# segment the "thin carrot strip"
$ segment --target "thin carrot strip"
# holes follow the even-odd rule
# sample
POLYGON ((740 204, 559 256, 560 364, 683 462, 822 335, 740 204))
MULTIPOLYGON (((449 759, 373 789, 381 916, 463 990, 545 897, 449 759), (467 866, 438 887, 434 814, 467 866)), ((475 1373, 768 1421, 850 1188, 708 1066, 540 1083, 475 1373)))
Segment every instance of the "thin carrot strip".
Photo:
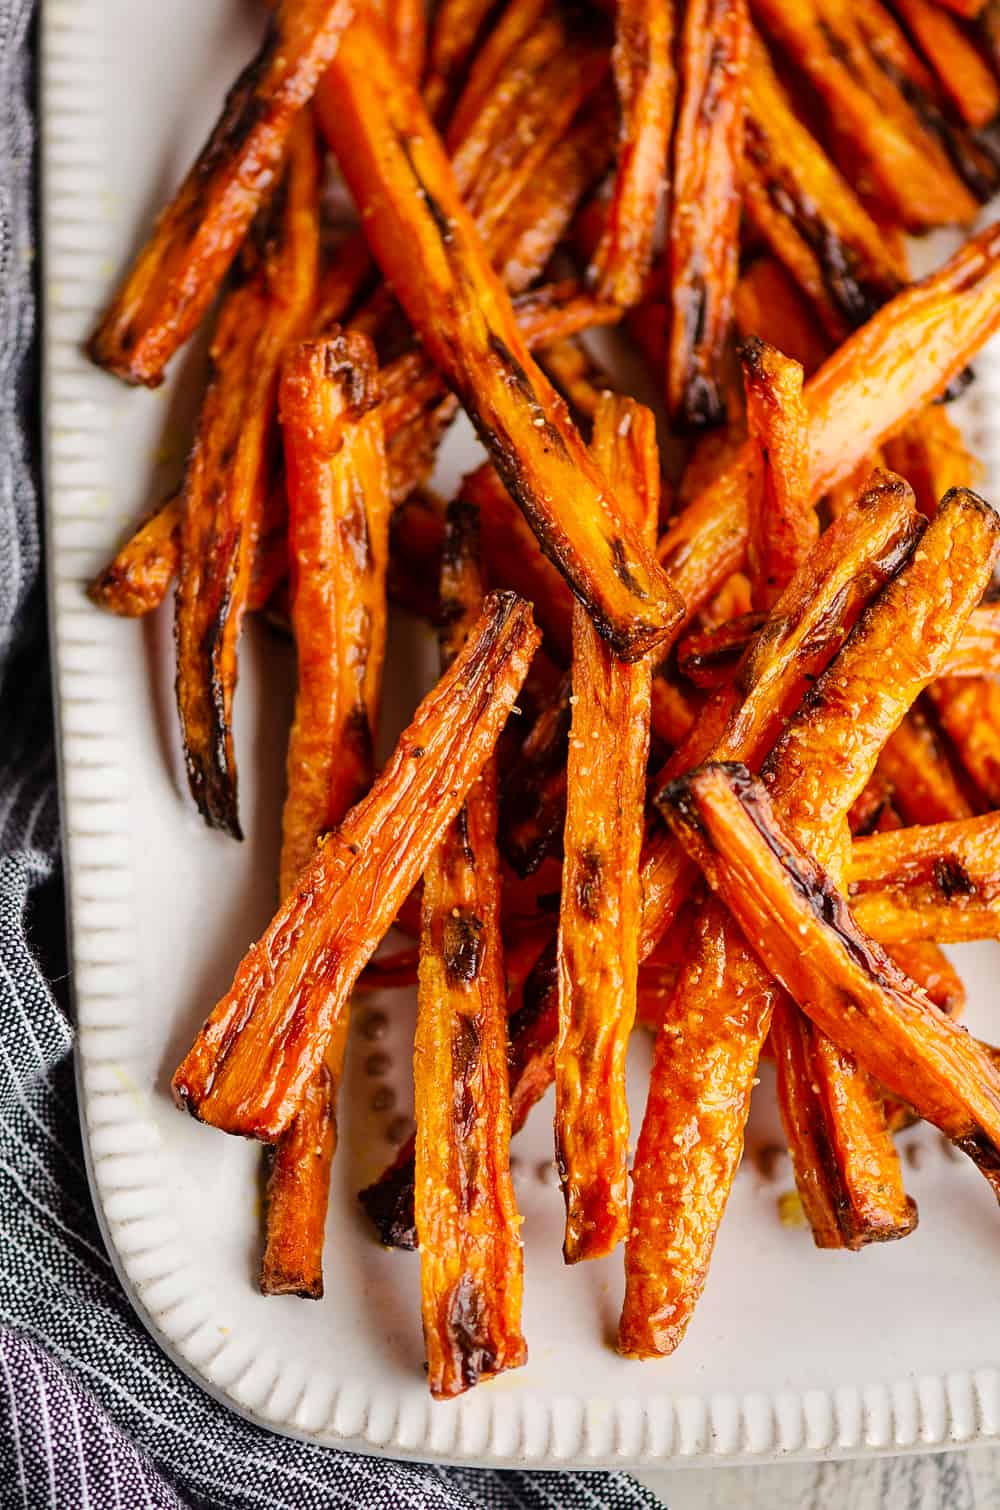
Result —
POLYGON ((590 264, 590 279, 600 293, 627 309, 639 302, 651 263, 656 218, 665 178, 667 150, 674 108, 675 78, 671 55, 675 22, 672 0, 617 0, 615 11, 614 75, 620 110, 618 160, 612 192, 601 238, 590 264))
POLYGON ((767 610, 775 603, 818 535, 818 519, 808 499, 808 434, 802 400, 803 369, 764 341, 751 339, 741 349, 749 435, 760 447, 762 475, 760 487, 750 493, 748 564, 752 583, 754 608, 767 610))
MULTIPOLYGON (((623 1239, 627 1228, 627 1165, 629 1125, 625 1088, 625 1055, 636 1011, 638 925, 642 906, 639 870, 650 724, 651 660, 625 665, 616 661, 579 605, 573 617, 572 710, 567 768, 567 795, 558 947, 559 1031, 555 1056, 555 1132, 557 1159, 566 1205, 564 1256, 569 1263, 605 1255, 623 1239)), ((655 538, 659 504, 659 461, 653 413, 632 400, 606 394, 595 415, 593 449, 619 503, 651 543, 655 538)))
POLYGON ((222 306, 211 349, 211 373, 185 478, 175 625, 177 677, 176 690, 189 786, 207 823, 240 838, 231 712, 237 676, 237 647, 251 582, 255 543, 261 527, 267 481, 267 444, 274 417, 280 364, 287 345, 300 335, 315 296, 319 246, 318 207, 318 160, 311 116, 306 112, 292 132, 286 177, 256 266, 247 247, 248 273, 229 293, 222 306))
POLYGON ((309 100, 335 52, 355 9, 351 0, 281 0, 259 53, 230 90, 219 122, 172 202, 159 218, 152 235, 102 319, 88 346, 91 356, 100 365, 131 383, 160 384, 168 361, 199 325, 278 173, 297 115, 309 100))
MULTIPOLYGON (((425 868, 414 1067, 416 1134, 415 1153, 415 1224, 420 1249, 422 1314, 431 1394, 446 1399, 527 1359, 520 1323, 523 1270, 518 1216, 509 1167, 510 1111, 507 1078, 507 1018, 503 955, 500 937, 500 877, 496 841, 496 768, 490 760, 425 868)), ((444 546, 441 592, 443 609, 442 660, 447 668, 475 622, 481 600, 476 513, 465 503, 450 508, 444 546)))
POLYGON ((938 4, 925 0, 893 0, 894 7, 906 25, 912 37, 928 61, 942 90, 961 118, 971 127, 985 127, 1000 113, 1000 85, 971 40, 952 17, 938 4))
POLYGON ((475 630, 448 672, 423 701, 371 791, 325 841, 259 942, 252 946, 237 971, 232 988, 217 1005, 173 1078, 176 1100, 198 1118, 235 1133, 275 1142, 293 1117, 318 1066, 357 977, 375 951, 487 759, 514 704, 539 638, 528 606, 511 593, 489 595, 475 630))

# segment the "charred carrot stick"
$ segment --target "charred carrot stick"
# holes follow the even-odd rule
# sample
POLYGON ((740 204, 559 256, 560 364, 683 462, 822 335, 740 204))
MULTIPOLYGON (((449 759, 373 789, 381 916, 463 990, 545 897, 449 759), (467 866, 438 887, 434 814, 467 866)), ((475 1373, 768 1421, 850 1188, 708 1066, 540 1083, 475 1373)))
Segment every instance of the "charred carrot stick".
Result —
POLYGON ((754 335, 768 340, 793 359, 801 362, 807 377, 817 370, 829 354, 829 343, 814 314, 781 262, 770 256, 761 256, 741 276, 736 292, 734 314, 737 332, 745 339, 754 335))
POLYGON ((336 1103, 347 1037, 347 1015, 336 1026, 321 1068, 307 1088, 302 1107, 281 1139, 265 1156, 268 1161, 266 1192, 266 1239, 260 1274, 260 1290, 267 1295, 293 1294, 310 1299, 322 1298, 324 1291, 322 1259, 332 1163, 337 1143, 336 1103))
POLYGON ((621 658, 637 658, 669 635, 681 612, 678 598, 642 542, 615 518, 605 484, 555 394, 526 349, 510 305, 461 202, 446 156, 418 97, 397 71, 375 24, 360 16, 349 30, 318 95, 319 118, 360 208, 372 248, 430 356, 462 399, 503 478, 547 551, 621 658))
MULTIPOLYGON (((906 271, 854 191, 797 116, 775 74, 765 46, 754 33, 747 66, 746 85, 745 153, 741 176, 741 194, 748 219, 811 302, 829 338, 835 342, 862 323, 906 284, 906 271)), ((785 352, 789 349, 773 336, 767 336, 785 352)))
POLYGON ((276 9, 260 52, 232 87, 219 122, 175 197, 160 217, 151 236, 90 341, 89 352, 95 362, 132 384, 159 385, 170 357, 185 343, 206 313, 279 170, 297 116, 314 91, 354 13, 349 0, 283 0, 276 9))
POLYGON ((496 236, 495 264, 505 284, 514 293, 521 291, 539 275, 570 224, 577 207, 602 176, 612 157, 614 129, 614 103, 611 94, 599 90, 588 102, 573 125, 537 168, 530 183, 526 183, 496 236))
POLYGON ((818 535, 818 517, 808 498, 808 435, 802 399, 803 368, 760 339, 750 339, 741 349, 748 431, 761 450, 761 487, 750 494, 748 564, 752 581, 754 606, 761 610, 771 609, 818 535))
POLYGON ((940 725, 974 787, 989 808, 1000 806, 1000 684, 987 677, 959 678, 943 677, 928 689, 928 696, 940 725))
POLYGON ((207 823, 240 838, 232 731, 232 707, 237 674, 237 646, 250 587, 255 541, 260 530, 267 479, 267 444, 274 414, 280 365, 286 346, 300 334, 315 295, 318 260, 318 160, 311 117, 306 113, 292 132, 286 177, 255 266, 246 248, 247 272, 223 302, 211 349, 211 373, 185 478, 175 625, 177 675, 176 690, 190 790, 207 823))
MULTIPOLYGON (((943 390, 1000 323, 1000 232, 992 227, 974 237, 937 273, 903 291, 846 341, 806 384, 803 394, 810 434, 810 497, 814 502, 943 390)), ((658 545, 658 554, 684 600, 688 616, 692 616, 728 574, 741 565, 747 542, 747 497, 759 474, 759 464, 749 444, 710 488, 676 517, 658 545)))
MULTIPOLYGON (((438 429, 448 426, 456 406, 427 360, 409 351, 383 369, 384 412, 393 502, 402 502, 432 468, 436 445, 432 418, 444 408, 438 429)), ((170 498, 143 524, 93 582, 90 595, 98 605, 125 617, 139 617, 160 605, 176 572, 179 558, 182 503, 170 498)), ((527 341, 534 346, 565 339, 582 330, 616 321, 619 315, 618 307, 598 301, 573 281, 539 286, 519 296, 514 305, 527 341)), ((275 563, 267 567, 268 580, 274 580, 275 563)), ((267 503, 278 508, 269 488, 267 503)), ((261 600, 255 595, 250 606, 261 606, 261 600)), ((561 581, 553 569, 552 581, 561 581)))
MULTIPOLYGON (((495 763, 488 761, 425 868, 414 1072, 417 1133, 415 1147, 415 1223, 421 1255, 421 1300, 429 1385, 434 1398, 449 1398, 527 1359, 520 1324, 523 1271, 518 1215, 509 1167, 510 1111, 507 1077, 507 1010, 500 922, 501 885, 496 841, 497 811, 495 763)), ((449 509, 442 568, 442 661, 446 670, 474 625, 482 599, 475 512, 466 504, 449 509)))
POLYGON ((975 217, 975 200, 953 170, 941 145, 924 127, 894 82, 872 57, 857 17, 841 0, 754 0, 754 17, 786 53, 821 98, 836 138, 860 164, 874 191, 898 221, 914 232, 945 224, 966 224, 975 217))
POLYGON ((600 293, 626 308, 639 303, 652 259, 655 223, 664 183, 668 143, 674 108, 675 79, 672 58, 674 23, 673 5, 655 0, 616 0, 613 69, 620 110, 620 123, 617 167, 603 232, 590 266, 590 278, 600 293))
POLYGON ((910 421, 898 435, 888 440, 884 449, 886 464, 905 478, 913 488, 920 508, 928 517, 932 516, 941 497, 952 487, 971 487, 979 481, 981 469, 969 450, 957 426, 940 405, 930 405, 910 421))
POLYGON ((281 379, 280 408, 287 471, 293 626, 297 651, 298 685, 295 715, 289 742, 280 875, 281 895, 287 895, 312 855, 319 836, 334 827, 369 787, 374 775, 374 749, 386 631, 386 578, 389 517, 388 488, 375 353, 365 336, 348 333, 296 346, 286 359, 281 379))
MULTIPOLYGON (((567 769, 567 794, 558 946, 559 1031, 555 1056, 555 1140, 566 1209, 564 1256, 568 1263, 603 1256, 623 1240, 628 1224, 627 1167, 629 1124, 625 1085, 625 1056, 636 1012, 638 926, 642 907, 639 870, 650 725, 651 667, 649 659, 625 666, 615 660, 580 606, 574 607, 571 715, 567 769)), ((659 460, 653 413, 632 400, 606 394, 595 415, 593 449, 619 503, 650 542, 655 540, 659 503, 659 460)))
POLYGON ((970 38, 941 6, 928 0, 893 0, 894 7, 906 25, 912 37, 932 68, 939 85, 962 120, 972 127, 985 127, 1000 113, 1000 85, 970 38))
POLYGON ((377 947, 490 754, 519 690, 539 638, 528 606, 512 594, 495 593, 487 597, 481 619, 448 672, 423 701, 371 791, 326 840, 259 942, 253 945, 236 972, 233 986, 216 1007, 174 1076, 177 1102, 202 1120, 236 1133, 274 1142, 287 1127, 317 1069, 357 977, 377 947))
POLYGON ((496 0, 446 0, 436 8, 427 43, 427 61, 423 92, 429 113, 438 124, 448 116, 467 64, 475 54, 477 42, 496 6, 496 0))
POLYGON ((713 765, 675 783, 668 802, 670 821, 766 966, 824 1030, 833 1033, 889 1090, 911 1104, 968 1155, 996 1190, 1000 1120, 1000 1072, 978 1043, 939 1012, 852 920, 847 903, 818 865, 779 821, 763 786, 736 766, 713 765))
POLYGON ((732 303, 738 276, 739 166, 742 154, 744 99, 743 82, 749 42, 749 21, 745 0, 688 0, 680 39, 678 116, 673 138, 670 224, 668 242, 670 328, 667 361, 667 406, 672 417, 695 429, 720 423, 725 414, 720 362, 732 319, 732 303))
MULTIPOLYGON (((713 629, 692 631, 678 643, 676 655, 679 670, 698 687, 711 690, 731 681, 748 644, 764 623, 764 614, 752 613, 728 621, 713 629)), ((944 664, 942 674, 948 678, 990 676, 1000 674, 1000 603, 982 604, 974 610, 944 664)))
POLYGON ((932 724, 919 704, 910 711, 888 740, 879 758, 878 770, 890 789, 893 802, 906 822, 913 824, 931 824, 973 816, 974 809, 958 767, 936 728, 932 724))

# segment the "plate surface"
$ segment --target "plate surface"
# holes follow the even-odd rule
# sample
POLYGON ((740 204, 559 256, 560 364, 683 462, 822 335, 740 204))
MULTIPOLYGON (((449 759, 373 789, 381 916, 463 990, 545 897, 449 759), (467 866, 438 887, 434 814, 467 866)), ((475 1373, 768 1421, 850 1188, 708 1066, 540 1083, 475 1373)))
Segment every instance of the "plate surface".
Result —
MULTIPOLYGON (((423 1383, 416 1258, 374 1245, 353 1195, 383 1165, 406 1118, 411 1006, 395 998, 358 1005, 326 1243, 327 1298, 318 1304, 260 1297, 253 1284, 258 1248, 260 1150, 197 1125, 173 1109, 166 1086, 180 1054, 272 909, 290 677, 289 652, 263 630, 248 634, 236 722, 248 842, 240 846, 204 830, 182 795, 173 714, 169 608, 140 627, 107 619, 86 602, 84 584, 129 526, 177 478, 200 389, 201 355, 182 355, 167 386, 154 393, 129 391, 87 366, 78 349, 121 266, 206 135, 227 85, 252 49, 260 17, 249 0, 45 0, 43 37, 46 450, 50 589, 56 659, 82 1114, 95 1199, 118 1270, 143 1320, 179 1365, 231 1407, 276 1430, 359 1450, 497 1465, 668 1465, 865 1454, 995 1438, 1000 1430, 1000 1312, 994 1296, 1000 1229, 988 1187, 928 1129, 905 1137, 907 1176, 923 1218, 911 1240, 853 1255, 814 1252, 807 1233, 780 1225, 775 1202, 792 1180, 765 1085, 701 1307, 676 1358, 642 1365, 618 1359, 611 1344, 621 1296, 620 1259, 567 1271, 560 1262, 561 1204, 551 1160, 551 1124, 543 1108, 515 1147, 517 1191, 525 1221, 528 1366, 452 1404, 432 1405, 423 1383)), ((390 644, 389 708, 398 726, 433 663, 420 630, 397 621, 390 644)), ((1000 953, 985 945, 962 951, 973 1000, 970 1022, 988 1036, 1000 1035, 994 988, 1000 953)), ((999 487, 997 445, 982 423, 1000 395, 996 361, 984 355, 964 415, 999 487)), ((446 491, 475 458, 471 433, 455 428, 437 478, 446 491)), ((641 1064, 633 1112, 642 1112, 641 1064)))

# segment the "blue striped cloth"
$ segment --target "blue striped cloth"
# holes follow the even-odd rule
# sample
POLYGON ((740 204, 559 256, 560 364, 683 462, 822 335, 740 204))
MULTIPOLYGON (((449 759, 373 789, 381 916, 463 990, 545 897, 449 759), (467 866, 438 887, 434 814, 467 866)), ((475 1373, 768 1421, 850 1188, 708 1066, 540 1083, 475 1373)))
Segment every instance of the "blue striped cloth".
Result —
POLYGON ((226 1411, 175 1368, 134 1317, 105 1252, 88 1192, 75 1096, 71 1025, 57 998, 66 994, 57 801, 41 566, 32 271, 32 0, 0 0, 0 715, 0 1506, 70 1510, 173 1510, 189 1506, 309 1510, 337 1506, 461 1510, 484 1507, 630 1510, 655 1501, 626 1475, 499 1473, 401 1464, 330 1451, 268 1434, 226 1411))

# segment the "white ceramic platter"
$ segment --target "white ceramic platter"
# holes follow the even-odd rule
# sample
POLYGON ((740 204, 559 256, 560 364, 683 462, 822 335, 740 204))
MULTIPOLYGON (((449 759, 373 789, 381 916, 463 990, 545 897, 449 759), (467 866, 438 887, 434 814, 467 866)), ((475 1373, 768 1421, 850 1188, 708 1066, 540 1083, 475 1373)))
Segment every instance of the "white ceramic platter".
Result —
MULTIPOLYGON (((178 1364, 231 1407, 276 1430, 359 1450, 496 1465, 670 1465, 873 1453, 995 1438, 1000 1430, 1000 1305, 996 1297, 1000 1218, 985 1183, 927 1130, 907 1137, 906 1170, 923 1219, 911 1240, 854 1256, 814 1252, 807 1233, 780 1225, 775 1200, 792 1182, 765 1084, 702 1305, 676 1358, 642 1365, 617 1358, 611 1344, 621 1296, 620 1259, 567 1271, 560 1262, 561 1200, 552 1175, 550 1121, 543 1107, 516 1146, 517 1191, 525 1218, 527 1367, 448 1405, 431 1404, 423 1381, 416 1258, 376 1247, 353 1198, 391 1154, 390 1125, 407 1116, 410 1010, 395 999, 358 1008, 330 1211, 326 1300, 264 1299, 256 1291, 259 1150, 194 1123, 171 1106, 168 1074, 272 909, 290 674, 289 653, 263 630, 247 636, 237 713, 243 812, 250 838, 242 847, 203 829, 181 792, 173 723, 169 609, 140 627, 103 617, 84 597, 84 584, 128 527, 178 474, 200 388, 198 353, 178 359, 169 385, 155 393, 129 391, 86 365, 78 349, 121 266, 206 135, 227 85, 252 49, 263 11, 248 0, 45 0, 42 62, 44 195, 45 393, 49 566, 57 676, 82 1113, 95 1199, 118 1270, 143 1320, 178 1364)), ((390 647, 390 708, 397 726, 433 663, 415 626, 396 623, 390 647)), ((1000 954, 987 947, 964 951, 974 999, 970 1021, 990 1037, 1000 1036, 993 990, 1000 954)), ((996 366, 984 357, 966 414, 985 453, 982 421, 1000 389, 996 366)), ((438 480, 447 489, 474 458, 470 432, 455 429, 438 480)))

